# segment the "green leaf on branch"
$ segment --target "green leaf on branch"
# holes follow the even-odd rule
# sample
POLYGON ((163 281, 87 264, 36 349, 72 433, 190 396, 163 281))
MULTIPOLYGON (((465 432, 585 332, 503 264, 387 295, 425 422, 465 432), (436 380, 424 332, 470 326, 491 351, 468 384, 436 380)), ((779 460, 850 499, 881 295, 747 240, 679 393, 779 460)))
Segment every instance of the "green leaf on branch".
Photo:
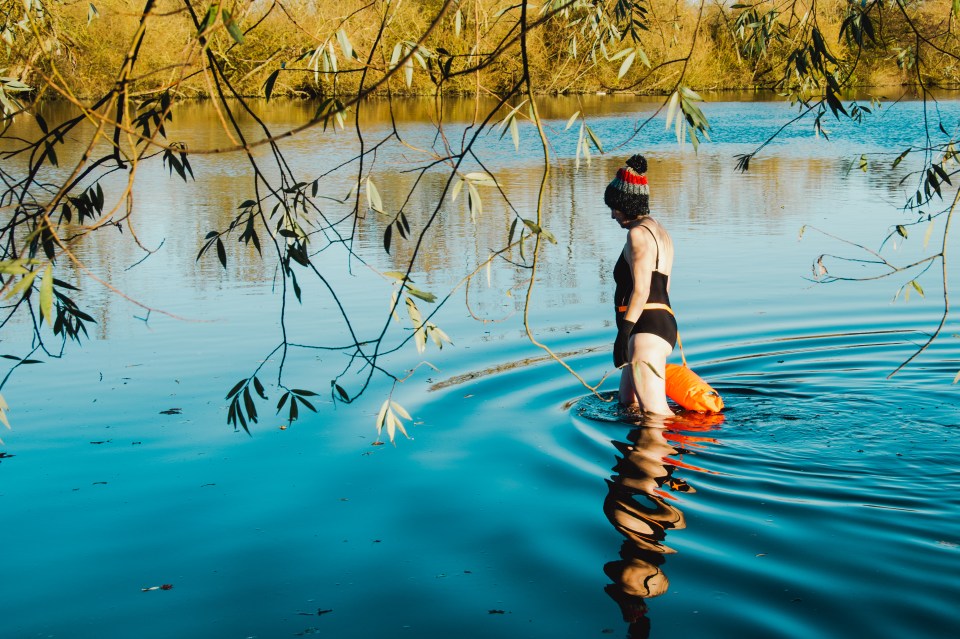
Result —
POLYGON ((247 383, 248 379, 241 379, 228 393, 224 399, 231 399, 241 391, 247 383))
POLYGON ((940 182, 938 178, 936 173, 931 169, 927 169, 926 176, 926 183, 936 192, 938 196, 942 199, 942 195, 940 187, 940 182))
POLYGON ((497 184, 495 179, 487 173, 481 172, 472 172, 465 175, 464 178, 470 182, 479 185, 496 186, 497 184))
POLYGON ((53 285, 52 264, 48 264, 44 270, 40 286, 39 302, 41 315, 51 329, 53 325, 53 285))
POLYGON ((406 283, 404 286, 408 293, 420 299, 429 303, 433 303, 437 300, 436 295, 428 292, 422 291, 413 287, 406 283))
POLYGON ((911 152, 912 148, 908 148, 902 152, 893 162, 891 168, 896 168, 910 152, 911 152))
POLYGON ((455 202, 465 182, 466 181, 462 179, 458 179, 451 190, 451 201, 455 202))
POLYGON ((409 56, 404 64, 404 68, 403 70, 405 83, 408 89, 412 87, 413 73, 414 68, 413 65, 413 57, 409 56))
POLYGON ((349 402, 350 399, 348 393, 338 384, 333 380, 331 380, 331 385, 335 390, 341 399, 345 402, 349 402))
POLYGON ((228 10, 224 9, 221 13, 223 21, 232 39, 238 44, 242 44, 244 41, 244 36, 239 26, 233 18, 231 14, 228 10))
POLYGON ((39 273, 39 271, 28 271, 21 280, 10 289, 4 299, 9 299, 20 294, 26 294, 30 289, 36 277, 39 273))
POLYGON ((210 6, 204 19, 200 26, 199 33, 202 34, 212 27, 216 20, 219 10, 219 4, 215 3, 210 6))
POLYGON ((939 177, 941 181, 946 183, 952 186, 948 173, 944 170, 941 164, 933 164, 932 167, 933 169, 939 177))
POLYGON ((524 224, 533 234, 540 235, 552 243, 556 244, 556 238, 552 233, 545 229, 535 222, 531 220, 523 219, 524 224))
POLYGON ((384 213, 384 210, 381 197, 375 185, 369 176, 366 181, 366 193, 368 205, 373 211, 380 213, 384 213))
POLYGON ((279 74, 280 69, 276 69, 269 75, 264 85, 265 98, 268 102, 272 95, 275 84, 279 74))
POLYGON ((438 349, 443 349, 443 342, 454 344, 447 334, 431 322, 427 322, 425 326, 426 331, 436 345, 438 349))
POLYGON ((479 192, 473 182, 467 181, 468 193, 468 207, 470 214, 472 223, 476 223, 477 219, 482 213, 482 201, 480 197, 479 192))
POLYGON ((680 94, 679 91, 675 91, 671 96, 668 103, 668 107, 665 124, 665 130, 669 130, 672 122, 676 114, 676 109, 679 103, 680 94))
POLYGON ((594 147, 602 154, 603 152, 603 148, 601 143, 599 139, 589 126, 589 125, 584 124, 585 131, 594 147))
POLYGON ((346 57, 349 58, 357 59, 357 55, 354 50, 352 45, 345 31, 342 28, 337 31, 336 36, 341 50, 346 57))
POLYGON ((636 57, 636 50, 629 50, 628 49, 629 53, 622 62, 618 72, 618 80, 623 78, 628 72, 634 61, 636 57))
POLYGON ((217 256, 223 268, 226 268, 227 260, 225 248, 221 238, 217 236, 216 241, 216 248, 217 256))
POLYGON ((23 275, 31 272, 24 266, 28 264, 34 264, 38 261, 25 258, 21 258, 13 260, 0 261, 0 274, 11 275, 23 275))

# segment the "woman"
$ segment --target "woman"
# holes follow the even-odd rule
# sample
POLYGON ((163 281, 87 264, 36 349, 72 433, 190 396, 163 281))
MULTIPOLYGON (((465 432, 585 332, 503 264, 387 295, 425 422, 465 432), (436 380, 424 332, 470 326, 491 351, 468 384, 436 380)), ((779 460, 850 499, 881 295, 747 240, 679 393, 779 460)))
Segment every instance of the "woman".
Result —
POLYGON ((618 333, 614 345, 614 362, 617 367, 623 367, 618 398, 625 407, 636 408, 645 413, 672 415, 665 393, 665 362, 677 342, 677 325, 669 303, 669 277, 672 269, 674 253, 672 240, 664 227, 650 216, 648 187, 646 178, 647 160, 641 155, 635 155, 627 161, 627 166, 618 170, 616 177, 605 190, 604 201, 611 210, 611 217, 628 231, 627 240, 614 270, 616 318, 618 333))

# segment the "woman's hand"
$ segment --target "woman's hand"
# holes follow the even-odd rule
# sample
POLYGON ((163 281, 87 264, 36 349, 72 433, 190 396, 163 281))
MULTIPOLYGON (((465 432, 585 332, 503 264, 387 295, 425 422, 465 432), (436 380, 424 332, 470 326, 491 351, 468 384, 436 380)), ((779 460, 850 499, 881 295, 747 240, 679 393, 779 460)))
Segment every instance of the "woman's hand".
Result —
POLYGON ((629 361, 628 350, 628 346, 631 334, 636 323, 626 320, 622 320, 619 324, 618 334, 615 340, 613 350, 615 367, 619 368, 629 361))

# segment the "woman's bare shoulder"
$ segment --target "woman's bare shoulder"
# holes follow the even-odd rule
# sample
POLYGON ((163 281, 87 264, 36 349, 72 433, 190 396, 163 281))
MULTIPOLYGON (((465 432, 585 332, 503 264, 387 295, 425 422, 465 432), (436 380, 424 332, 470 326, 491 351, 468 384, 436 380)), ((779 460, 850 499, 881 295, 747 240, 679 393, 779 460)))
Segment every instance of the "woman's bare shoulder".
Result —
POLYGON ((635 256, 641 256, 654 251, 656 244, 656 238, 652 229, 643 224, 639 224, 630 228, 628 232, 628 245, 635 256))

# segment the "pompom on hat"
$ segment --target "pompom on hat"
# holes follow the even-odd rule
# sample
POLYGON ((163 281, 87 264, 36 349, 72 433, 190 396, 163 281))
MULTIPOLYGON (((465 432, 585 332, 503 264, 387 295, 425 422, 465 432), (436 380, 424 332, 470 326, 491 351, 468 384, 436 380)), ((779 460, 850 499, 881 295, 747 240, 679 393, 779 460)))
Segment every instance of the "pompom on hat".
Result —
POLYGON ((607 187, 604 194, 604 203, 612 209, 617 210, 629 217, 635 218, 649 214, 649 190, 646 176, 647 162, 643 155, 637 154, 628 159, 625 167, 619 169, 614 179, 607 187))

